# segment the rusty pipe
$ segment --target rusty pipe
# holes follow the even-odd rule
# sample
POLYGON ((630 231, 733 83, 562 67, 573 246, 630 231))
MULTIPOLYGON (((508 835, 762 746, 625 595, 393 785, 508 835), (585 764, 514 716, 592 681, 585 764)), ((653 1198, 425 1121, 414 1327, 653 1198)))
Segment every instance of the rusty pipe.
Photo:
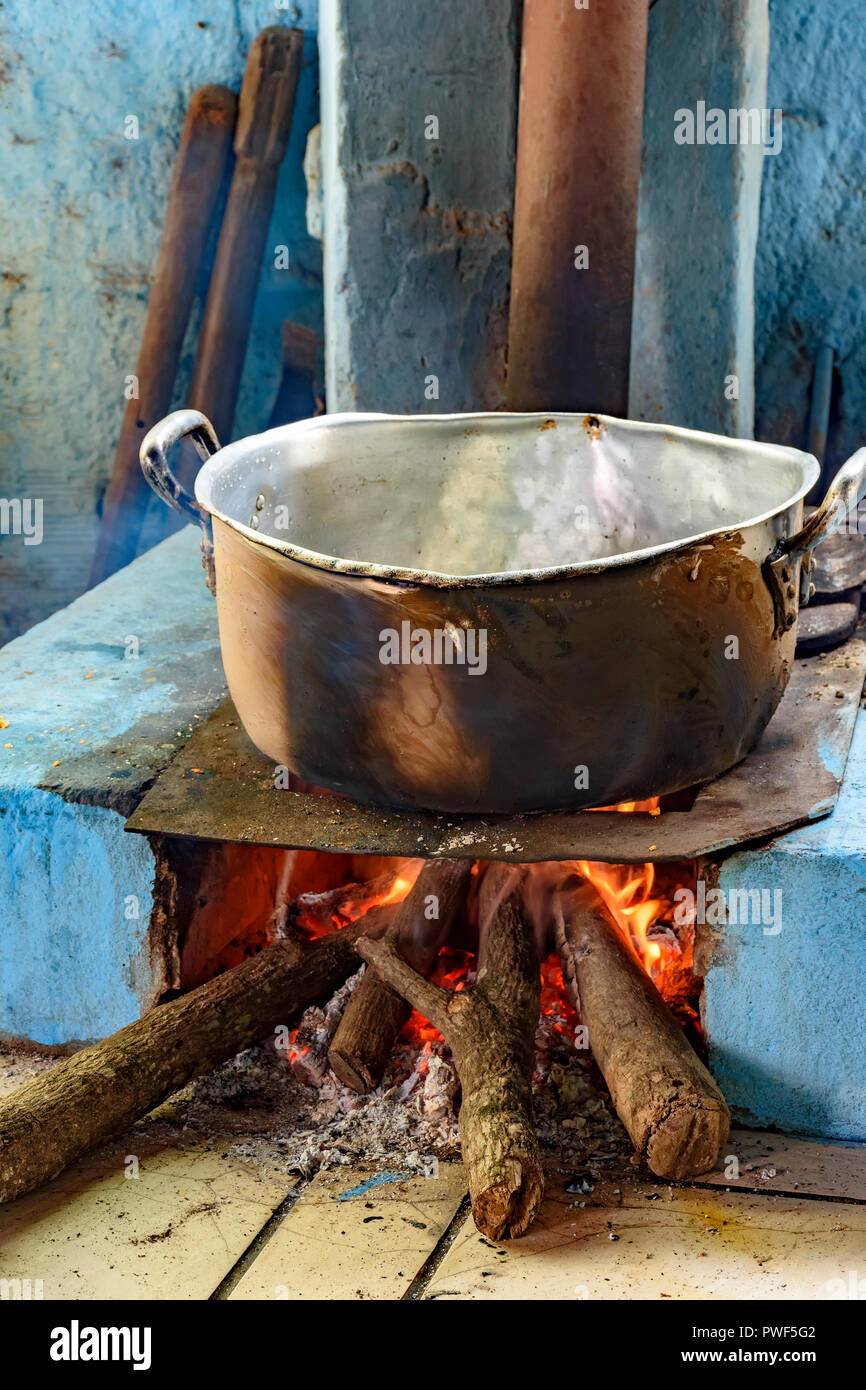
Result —
POLYGON ((592 411, 626 416, 648 9, 646 0, 605 0, 579 9, 575 0, 526 0, 523 22, 507 393, 510 410, 592 411))

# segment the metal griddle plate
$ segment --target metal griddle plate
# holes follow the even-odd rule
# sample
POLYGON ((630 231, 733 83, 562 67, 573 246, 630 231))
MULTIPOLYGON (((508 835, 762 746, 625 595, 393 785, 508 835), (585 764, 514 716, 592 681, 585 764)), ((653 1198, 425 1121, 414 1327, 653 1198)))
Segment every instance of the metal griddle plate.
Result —
POLYGON ((689 811, 667 811, 662 814, 570 811, 501 817, 466 817, 386 810, 345 799, 274 789, 274 767, 250 743, 229 700, 216 710, 157 779, 126 824, 126 830, 217 841, 393 856, 476 858, 529 862, 580 858, 618 863, 691 859, 773 835, 831 813, 838 796, 866 673, 866 639, 858 635, 836 651, 796 662, 786 694, 756 749, 734 768, 701 789, 689 811))

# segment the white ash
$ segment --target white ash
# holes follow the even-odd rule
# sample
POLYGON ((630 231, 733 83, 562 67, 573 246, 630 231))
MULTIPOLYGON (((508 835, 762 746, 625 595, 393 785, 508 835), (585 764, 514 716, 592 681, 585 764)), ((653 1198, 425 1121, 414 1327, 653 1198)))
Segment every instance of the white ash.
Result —
MULTIPOLYGON (((307 1073, 315 1083, 303 1084, 295 1067, 270 1043, 248 1050, 182 1092, 173 1111, 186 1131, 236 1134, 235 1152, 274 1168, 310 1176, 318 1170, 367 1160, 425 1173, 436 1160, 459 1158, 460 1146, 456 1107, 459 1083, 450 1054, 442 1038, 421 1047, 399 1040, 381 1085, 365 1097, 340 1083, 326 1064, 319 1075, 312 1067, 307 1073)), ((573 1167, 623 1158, 632 1150, 589 1054, 576 1051, 555 1014, 539 1020, 533 1086, 536 1129, 547 1159, 573 1167)), ((361 971, 324 1007, 305 1011, 296 1038, 330 1036, 361 971)))
POLYGON ((609 1094, 589 1052, 577 1050, 569 1035, 560 1031, 560 1021, 555 1013, 540 1018, 535 1041, 535 1066, 532 1080, 534 1120, 539 1143, 550 1159, 570 1167, 590 1162, 603 1164, 607 1160, 620 1160, 632 1153, 633 1147, 615 1112, 609 1094))
POLYGON ((339 1082, 328 1069, 318 1086, 301 1084, 278 1050, 268 1043, 248 1050, 182 1092, 171 1119, 187 1132, 228 1133, 238 1137, 233 1151, 272 1167, 310 1177, 315 1171, 361 1160, 379 1161, 415 1171, 428 1171, 435 1159, 459 1157, 459 1139, 452 1101, 457 1082, 451 1065, 432 1047, 427 1051, 403 1043, 396 1046, 383 1083, 368 1096, 360 1096, 339 1082))

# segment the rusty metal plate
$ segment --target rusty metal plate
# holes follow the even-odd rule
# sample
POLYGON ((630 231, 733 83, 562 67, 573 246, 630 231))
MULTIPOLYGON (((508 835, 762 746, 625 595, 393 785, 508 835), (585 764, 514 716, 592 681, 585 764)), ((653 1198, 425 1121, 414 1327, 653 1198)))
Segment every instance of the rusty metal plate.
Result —
POLYGON ((766 838, 830 813, 837 799, 866 674, 866 640, 859 635, 835 651, 796 662, 783 700, 755 750, 741 763, 700 790, 690 810, 664 811, 657 815, 583 810, 481 818, 390 811, 345 799, 275 789, 273 765, 255 749, 243 731, 231 702, 227 700, 198 730, 146 794, 125 826, 130 831, 250 844, 394 856, 477 858, 530 862, 581 858, 619 863, 690 859, 766 838))

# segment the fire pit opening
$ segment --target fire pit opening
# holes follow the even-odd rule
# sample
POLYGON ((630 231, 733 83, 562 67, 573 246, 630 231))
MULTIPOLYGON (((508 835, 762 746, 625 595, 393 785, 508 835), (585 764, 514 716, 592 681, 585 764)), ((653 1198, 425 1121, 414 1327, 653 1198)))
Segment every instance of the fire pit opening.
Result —
MULTIPOLYGON (((476 1223, 491 1236, 518 1235, 528 1227, 541 1198, 543 1154, 620 1155, 634 1145, 657 1174, 683 1176, 712 1166, 728 1124, 727 1108, 701 1060, 700 981, 694 970, 695 862, 629 864, 582 860, 513 865, 488 860, 403 858, 211 844, 202 849, 181 948, 180 992, 213 981, 265 947, 292 941, 311 953, 344 932, 357 936, 354 968, 290 1026, 280 1022, 254 1052, 220 1070, 199 1087, 197 1104, 222 1104, 244 1078, 244 1107, 275 1106, 288 1161, 307 1171, 354 1158, 401 1157, 423 1169, 461 1153, 468 1169, 476 1223)), ((657 800, 614 808, 659 814, 657 800)), ((188 842, 175 842, 174 857, 188 853, 188 842)))

